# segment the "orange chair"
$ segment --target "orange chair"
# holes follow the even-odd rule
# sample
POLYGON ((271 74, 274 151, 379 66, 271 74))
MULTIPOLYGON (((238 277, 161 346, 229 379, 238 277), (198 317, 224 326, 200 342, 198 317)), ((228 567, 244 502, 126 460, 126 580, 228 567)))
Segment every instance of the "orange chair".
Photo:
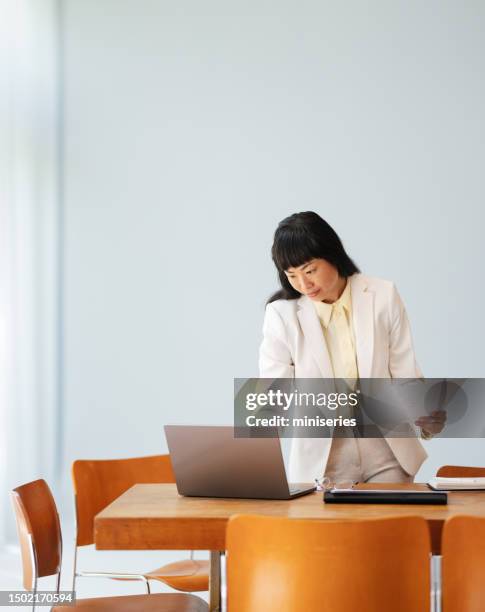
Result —
POLYGON ((374 612, 378 611, 409 612, 428 612, 430 608, 430 539, 426 521, 420 517, 404 517, 339 521, 300 520, 275 517, 240 515, 229 519, 227 534, 227 590, 229 612, 252 612, 258 610, 269 612, 327 612, 374 612))
POLYGON ((446 465, 439 468, 436 474, 437 477, 451 477, 460 478, 471 477, 469 478, 478 477, 485 477, 485 467, 456 466, 454 465, 446 465))
POLYGON ((443 612, 483 612, 485 605, 485 585, 484 581, 485 569, 485 517, 455 516, 446 521, 443 529, 442 540, 442 594, 443 612))
MULTIPOLYGON (((62 538, 59 517, 53 496, 46 482, 40 479, 15 488, 11 493, 16 519, 21 550, 23 569, 23 583, 26 590, 37 592, 39 578, 56 575, 56 592, 59 592, 61 572, 62 552, 62 538)), ((69 612, 74 609, 81 608, 88 611, 121 612, 207 612, 208 608, 206 602, 194 595, 178 593, 165 593, 161 594, 98 598, 79 600, 76 605, 58 606, 51 609, 56 612, 69 612)))
MULTIPOLYGON (((485 468, 483 467, 460 466, 454 465, 446 465, 439 468, 436 473, 437 477, 457 478, 476 477, 485 477, 485 468)), ((442 575, 441 569, 442 555, 435 555, 433 558, 433 573, 437 576, 442 575)), ((438 589, 435 589, 436 601, 436 609, 438 609, 438 601, 439 593, 438 589)))
POLYGON ((160 581, 177 590, 188 592, 207 591, 209 582, 209 561, 189 559, 168 564, 148 572, 124 574, 108 572, 89 572, 77 570, 77 548, 94 543, 94 516, 132 486, 139 483, 174 483, 175 480, 169 455, 161 455, 137 458, 106 460, 78 460, 73 463, 72 471, 75 499, 76 521, 75 550, 73 576, 73 591, 77 577, 93 576, 125 580, 142 580, 148 593, 150 593, 149 580, 160 581))

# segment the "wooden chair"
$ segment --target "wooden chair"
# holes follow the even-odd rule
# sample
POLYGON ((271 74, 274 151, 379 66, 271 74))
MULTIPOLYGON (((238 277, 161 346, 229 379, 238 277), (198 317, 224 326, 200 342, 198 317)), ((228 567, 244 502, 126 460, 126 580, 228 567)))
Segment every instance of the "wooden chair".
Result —
MULTIPOLYGON (((446 465, 439 468, 436 473, 437 477, 459 478, 470 477, 485 477, 485 468, 483 467, 462 466, 454 465, 446 465)), ((435 576, 442 576, 442 555, 435 555, 433 558, 433 572, 435 576)), ((436 587, 435 592, 436 597, 435 602, 436 609, 438 609, 439 595, 439 591, 436 587)))
POLYGON ((142 580, 148 593, 150 593, 149 581, 154 580, 162 582, 177 590, 186 592, 207 591, 209 582, 209 560, 197 560, 193 558, 168 564, 148 572, 137 572, 126 574, 107 572, 89 572, 77 570, 77 557, 78 547, 94 544, 94 516, 136 483, 174 483, 175 481, 169 454, 137 458, 106 460, 78 460, 73 463, 72 472, 75 500, 76 522, 75 549, 73 575, 73 591, 77 577, 102 577, 120 580, 142 580))
POLYGON ((442 540, 442 596, 443 612, 483 612, 485 599, 485 585, 484 581, 485 569, 485 517, 455 516, 446 521, 443 529, 442 540))
MULTIPOLYGON (((62 538, 59 517, 53 496, 46 482, 40 479, 15 488, 11 493, 16 519, 23 566, 23 584, 25 589, 36 592, 39 578, 56 575, 56 592, 59 592, 61 574, 62 552, 62 538)), ((57 612, 66 612, 80 608, 91 611, 103 610, 105 612, 207 612, 208 608, 206 602, 194 595, 178 593, 99 598, 80 600, 75 605, 65 606, 57 606, 51 609, 57 612)))
POLYGON ((275 517, 240 515, 229 519, 227 534, 227 580, 228 612, 252 612, 256 610, 287 612, 303 611, 336 612, 374 612, 378 610, 398 612, 430 612, 430 539, 426 521, 420 517, 402 517, 354 521, 302 520, 275 517))
POLYGON ((457 465, 446 465, 441 467, 437 470, 436 477, 454 477, 459 478, 472 477, 485 477, 485 467, 455 466, 457 465))

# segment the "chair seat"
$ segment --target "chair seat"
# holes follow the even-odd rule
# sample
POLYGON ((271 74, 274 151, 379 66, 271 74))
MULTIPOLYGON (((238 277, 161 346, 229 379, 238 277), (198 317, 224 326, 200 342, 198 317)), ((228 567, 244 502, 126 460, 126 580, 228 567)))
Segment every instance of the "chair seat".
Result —
POLYGON ((86 611, 99 612, 208 612, 208 606, 206 602, 194 595, 182 593, 161 593, 163 594, 123 596, 92 598, 77 600, 75 605, 69 606, 59 606, 52 608, 52 612, 72 612, 72 610, 81 609, 86 611))
POLYGON ((209 588, 209 569, 210 571, 209 561, 204 560, 186 559, 188 560, 179 561, 168 564, 152 571, 144 575, 147 579, 160 581, 179 591, 193 592, 198 591, 207 591, 209 588))
MULTIPOLYGON (((186 560, 170 563, 142 575, 149 580, 158 580, 177 590, 187 592, 208 591, 209 587, 209 562, 205 560, 186 559, 186 560)), ((130 577, 124 578, 116 577, 115 580, 134 580, 130 577)))

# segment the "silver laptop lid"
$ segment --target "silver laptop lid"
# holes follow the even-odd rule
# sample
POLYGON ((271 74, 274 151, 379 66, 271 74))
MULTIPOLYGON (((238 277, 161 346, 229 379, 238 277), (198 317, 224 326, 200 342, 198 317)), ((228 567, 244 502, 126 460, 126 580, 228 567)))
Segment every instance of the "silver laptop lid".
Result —
POLYGON ((179 494, 187 496, 275 499, 288 499, 290 494, 279 437, 235 438, 233 426, 199 426, 169 425, 164 427, 179 494))

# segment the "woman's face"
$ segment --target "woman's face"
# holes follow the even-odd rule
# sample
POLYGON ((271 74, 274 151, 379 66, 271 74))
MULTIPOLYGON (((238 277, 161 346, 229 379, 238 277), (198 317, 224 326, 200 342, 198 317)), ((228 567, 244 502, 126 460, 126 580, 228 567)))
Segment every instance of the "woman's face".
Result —
POLYGON ((292 287, 298 292, 307 296, 314 301, 336 301, 339 297, 342 290, 346 283, 346 279, 340 277, 336 268, 331 264, 325 260, 320 258, 315 258, 299 267, 286 269, 285 273, 292 287))

